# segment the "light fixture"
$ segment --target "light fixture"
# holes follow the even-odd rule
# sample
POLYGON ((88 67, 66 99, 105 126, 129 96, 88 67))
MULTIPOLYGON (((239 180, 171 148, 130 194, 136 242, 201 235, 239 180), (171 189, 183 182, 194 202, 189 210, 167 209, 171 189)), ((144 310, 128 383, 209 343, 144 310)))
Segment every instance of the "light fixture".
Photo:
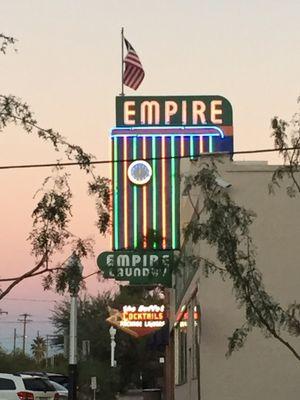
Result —
POLYGON ((225 189, 231 188, 232 184, 228 182, 219 176, 217 176, 215 180, 217 185, 225 189))
POLYGON ((150 164, 146 161, 142 160, 137 160, 133 162, 129 165, 128 172, 128 176, 131 182, 137 185, 144 185, 150 181, 152 174, 152 168, 150 164))

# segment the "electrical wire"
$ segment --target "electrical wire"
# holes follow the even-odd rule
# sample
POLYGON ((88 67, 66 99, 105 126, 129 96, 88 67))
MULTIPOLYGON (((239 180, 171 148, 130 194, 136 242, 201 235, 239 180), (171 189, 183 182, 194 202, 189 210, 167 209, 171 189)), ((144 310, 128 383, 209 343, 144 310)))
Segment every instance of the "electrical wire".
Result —
MULTIPOLYGON (((220 152, 202 153, 194 154, 193 159, 205 156, 216 156, 227 155, 231 156, 236 155, 257 154, 278 152, 282 150, 287 151, 300 150, 300 146, 296 146, 292 147, 287 147, 283 149, 267 149, 245 150, 229 152, 220 152)), ((63 167, 68 166, 87 165, 79 162, 57 162, 55 163, 31 164, 8 165, 0 166, 0 170, 17 169, 41 168, 50 167, 56 167, 58 166, 63 167)), ((127 159, 109 160, 101 160, 91 161, 88 165, 108 164, 126 162, 131 162, 136 160, 134 159, 127 159)), ((148 157, 144 159, 148 161, 161 160, 191 158, 190 155, 180 155, 176 156, 156 157, 148 157)))
MULTIPOLYGON (((0 320, 0 324, 19 324, 24 322, 22 321, 10 321, 0 320)), ((39 321, 30 321, 31 324, 41 323, 45 323, 49 324, 53 322, 50 321, 40 320, 41 321, 37 320, 39 321)))
POLYGON ((22 298, 5 298, 1 300, 2 302, 7 301, 24 301, 31 302, 46 303, 55 302, 58 300, 52 300, 38 299, 22 298))

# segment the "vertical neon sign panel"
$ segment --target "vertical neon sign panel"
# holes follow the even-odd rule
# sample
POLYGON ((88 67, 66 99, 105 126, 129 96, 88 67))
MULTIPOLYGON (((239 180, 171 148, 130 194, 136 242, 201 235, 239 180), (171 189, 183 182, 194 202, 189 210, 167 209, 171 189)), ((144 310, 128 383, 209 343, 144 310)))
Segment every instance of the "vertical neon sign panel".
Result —
POLYGON ((187 96, 145 97, 121 96, 116 98, 116 126, 111 132, 113 164, 112 170, 113 180, 113 246, 115 250, 140 248, 145 250, 150 249, 180 249, 180 157, 187 157, 193 159, 214 152, 233 152, 232 108, 228 100, 220 96, 187 96))
MULTIPOLYGON (((133 248, 137 248, 138 246, 138 204, 137 195, 138 195, 137 191, 137 187, 138 186, 134 185, 133 190, 133 248)), ((137 138, 133 138, 133 159, 136 160, 137 158, 137 138)))
POLYGON ((113 232, 114 244, 114 248, 118 249, 119 247, 119 228, 118 230, 119 222, 119 203, 118 182, 118 142, 116 137, 112 142, 113 146, 113 200, 114 198, 113 205, 113 232))
MULTIPOLYGON (((156 171, 157 166, 156 143, 156 137, 154 137, 150 140, 152 140, 152 224, 153 232, 157 232, 157 169, 156 171)), ((157 248, 157 241, 158 240, 154 239, 153 246, 153 248, 157 248)))

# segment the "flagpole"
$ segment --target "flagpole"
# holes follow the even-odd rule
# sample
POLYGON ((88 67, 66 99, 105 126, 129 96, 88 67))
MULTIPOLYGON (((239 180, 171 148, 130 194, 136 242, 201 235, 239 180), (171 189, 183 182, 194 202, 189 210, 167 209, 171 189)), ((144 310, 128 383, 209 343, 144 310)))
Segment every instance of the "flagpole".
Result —
POLYGON ((124 29, 122 26, 121 33, 121 55, 122 59, 121 64, 121 78, 122 80, 121 85, 121 94, 119 95, 123 96, 125 95, 124 92, 124 58, 124 29))

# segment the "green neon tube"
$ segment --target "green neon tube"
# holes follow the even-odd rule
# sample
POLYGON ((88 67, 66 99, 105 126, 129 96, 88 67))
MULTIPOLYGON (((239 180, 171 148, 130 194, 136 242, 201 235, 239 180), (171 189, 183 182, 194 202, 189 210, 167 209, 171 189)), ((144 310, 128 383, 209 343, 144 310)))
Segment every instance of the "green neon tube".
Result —
MULTIPOLYGON (((137 248, 138 244, 138 214, 137 195, 137 187, 135 184, 133 187, 133 232, 134 248, 137 248)), ((137 139, 135 136, 133 139, 133 159, 136 160, 137 158, 137 139)))
POLYGON ((117 164, 118 156, 118 139, 116 138, 117 139, 113 139, 114 153, 113 162, 114 160, 114 174, 113 178, 114 184, 113 188, 114 206, 114 245, 116 250, 120 249, 119 248, 119 215, 118 204, 119 200, 118 185, 118 162, 117 164))
MULTIPOLYGON (((152 139, 152 155, 153 159, 152 164, 152 189, 153 187, 152 196, 152 203, 153 203, 152 207, 153 215, 152 213, 153 219, 153 230, 155 234, 157 230, 157 173, 156 168, 157 164, 156 155, 156 139, 154 136, 152 139)), ((153 248, 157 248, 157 244, 155 241, 153 244, 153 248)))
POLYGON ((175 137, 171 137, 171 188, 172 194, 171 192, 172 212, 172 246, 174 250, 176 247, 176 211, 177 213, 176 206, 176 177, 175 156, 175 137))
POLYGON ((213 138, 211 137, 209 137, 209 152, 212 153, 213 151, 213 138))
POLYGON ((193 159, 194 157, 194 140, 193 136, 190 136, 190 158, 193 159))

